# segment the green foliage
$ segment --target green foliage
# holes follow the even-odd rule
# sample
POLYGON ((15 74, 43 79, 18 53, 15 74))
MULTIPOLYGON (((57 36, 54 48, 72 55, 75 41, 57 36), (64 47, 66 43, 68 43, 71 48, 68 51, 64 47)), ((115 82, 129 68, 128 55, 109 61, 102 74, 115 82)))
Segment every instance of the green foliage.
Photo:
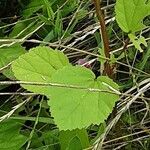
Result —
POLYGON ((64 4, 64 3, 67 4, 63 6, 62 12, 63 16, 65 16, 72 11, 76 10, 75 9, 78 5, 78 0, 70 0, 66 2, 66 0, 52 0, 54 1, 48 0, 31 0, 30 2, 25 8, 22 13, 24 18, 28 18, 38 11, 41 10, 42 10, 42 12, 46 15, 44 16, 48 16, 49 19, 52 20, 54 19, 54 13, 57 9, 58 8, 64 4))
MULTIPOLYGON (((47 47, 38 47, 30 50, 28 54, 27 52, 26 54, 19 57, 19 59, 14 62, 12 68, 15 74, 15 77, 20 80, 24 81, 35 82, 43 82, 43 83, 47 82, 51 82, 51 77, 54 72, 59 69, 66 65, 69 65, 69 62, 66 56, 61 52, 57 50, 53 50, 47 47)), ((25 85, 21 85, 26 89, 27 89, 36 93, 45 94, 47 94, 47 87, 37 86, 31 85, 29 86, 25 85)))
POLYGON ((16 44, 10 47, 6 47, 0 48, 0 68, 4 67, 5 66, 17 58, 21 55, 25 53, 26 52, 22 46, 18 44, 16 44))
POLYGON ((21 128, 21 124, 18 122, 12 120, 8 120, 4 122, 0 122, 0 149, 3 150, 20 150, 20 148, 24 145, 27 140, 27 138, 19 133, 21 128))
POLYGON ((135 48, 136 48, 141 52, 143 52, 143 48, 142 50, 141 45, 142 44, 146 47, 147 47, 147 43, 144 37, 142 36, 141 35, 138 39, 134 34, 130 34, 128 35, 133 44, 134 44, 135 48))
POLYGON ((33 30, 35 30, 44 22, 42 22, 35 18, 32 19, 24 21, 18 21, 15 26, 14 26, 12 31, 9 35, 8 37, 11 38, 25 38, 25 37, 27 38, 31 36, 32 35, 31 33, 35 31, 33 30))
POLYGON ((72 130, 78 128, 83 128, 87 127, 92 124, 99 124, 103 122, 108 116, 112 110, 117 99, 119 98, 118 95, 112 94, 112 89, 118 90, 118 86, 112 80, 105 76, 101 76, 96 79, 94 74, 88 69, 81 67, 77 66, 73 66, 63 67, 69 65, 68 60, 63 53, 51 49, 46 47, 38 47, 33 49, 28 53, 20 57, 14 62, 12 67, 16 78, 22 81, 49 83, 49 82, 66 85, 63 87, 56 87, 58 86, 49 87, 22 85, 25 88, 31 91, 47 95, 50 99, 48 103, 50 104, 52 114, 54 117, 55 122, 61 130, 68 130, 66 129, 72 130), (97 92, 89 89, 96 89, 103 90, 106 92, 97 92), (76 88, 66 88, 71 85, 78 87, 76 88))
MULTIPOLYGON (((6 47, 0 48, 0 68, 7 66, 9 63, 13 63, 11 62, 13 61, 21 55, 25 53, 26 52, 24 48, 19 44, 15 44, 15 45, 8 47, 6 47)), ((13 78, 13 74, 11 70, 12 69, 6 69, 2 71, 5 76, 9 78, 13 78)))
POLYGON ((120 27, 124 32, 129 33, 134 33, 143 29, 145 26, 142 22, 144 18, 150 14, 150 2, 149 0, 146 4, 146 0, 117 0, 116 7, 115 6, 116 15, 116 19, 120 27))
POLYGON ((69 143, 68 148, 67 146, 66 150, 82 150, 83 149, 79 138, 76 136, 72 139, 71 140, 69 143))
POLYGON ((118 89, 118 87, 112 80, 107 77, 103 76, 101 76, 96 79, 95 80, 95 76, 89 69, 82 67, 78 66, 74 67, 68 66, 69 67, 65 67, 62 69, 57 71, 52 77, 52 82, 67 85, 71 85, 79 87, 83 88, 82 89, 78 88, 67 88, 53 87, 49 89, 51 99, 49 100, 49 104, 51 108, 52 115, 54 116, 54 120, 55 122, 61 130, 65 130, 69 129, 70 130, 74 129, 79 128, 79 129, 87 127, 92 124, 99 124, 103 122, 108 116, 112 110, 116 101, 119 98, 118 95, 112 94, 110 93, 111 91, 108 85, 115 89, 118 89), (89 90, 91 89, 96 89, 103 90, 106 92, 93 92, 89 90))
POLYGON ((125 53, 123 53, 116 58, 114 54, 112 53, 110 56, 110 63, 113 64, 118 61, 125 57, 124 54, 125 53))
POLYGON ((26 7, 23 11, 22 14, 24 18, 28 18, 29 17, 35 12, 44 7, 44 0, 39 0, 41 1, 37 0, 32 0, 26 7))
MULTIPOLYGON (((28 144, 29 149, 48 150, 62 149, 63 150, 76 150, 89 149, 90 146, 99 140, 101 136, 107 129, 108 121, 105 121, 112 111, 116 101, 119 99, 118 85, 106 76, 98 76, 104 70, 105 56, 105 50, 101 42, 99 31, 96 31, 97 27, 93 23, 94 20, 91 1, 67 0, 12 0, 13 6, 17 3, 17 7, 9 10, 19 9, 12 13, 8 11, 10 15, 3 16, 6 11, 2 11, 0 22, 0 37, 9 41, 2 44, 9 44, 0 49, 0 68, 6 67, 9 63, 13 62, 12 68, 8 68, 1 71, 0 79, 4 82, 8 78, 33 83, 33 85, 21 84, 22 87, 29 91, 39 94, 46 95, 41 103, 41 95, 31 96, 31 100, 17 109, 12 115, 6 122, 0 122, 0 149, 13 150, 26 149, 28 144), (45 46, 45 42, 52 42, 59 47, 59 44, 70 46, 74 45, 76 48, 90 51, 89 55, 85 56, 90 61, 90 69, 79 66, 73 66, 71 63, 75 63, 79 56, 84 57, 80 52, 73 52, 68 48, 64 50, 70 58, 70 64, 66 55, 62 52, 45 46), (95 37, 97 41, 96 51, 92 51, 94 44, 93 35, 96 30, 95 37), (99 53, 101 57, 97 59, 99 62, 95 61, 95 53, 99 47, 99 53), (18 39, 24 41, 20 44, 16 44, 18 39), (10 42, 13 38, 16 42, 10 42), (19 120, 24 122, 21 125, 19 120), (25 47, 29 51, 26 53, 25 47), (93 57, 90 53, 94 53, 93 57), (8 46, 13 43, 15 44, 8 46), (38 45, 40 46, 33 48, 38 45)), ((150 50, 149 48, 141 54, 136 51, 137 48, 141 53, 143 50, 143 46, 147 47, 146 39, 144 37, 148 37, 147 31, 142 29, 148 28, 144 23, 148 25, 149 21, 147 16, 150 15, 150 0, 116 0, 115 13, 116 11, 116 20, 119 26, 125 34, 120 31, 114 22, 108 24, 110 43, 112 50, 120 48, 127 34, 135 48, 131 47, 125 52, 115 51, 110 54, 109 63, 113 65, 115 71, 117 72, 115 77, 120 83, 124 91, 137 81, 146 77, 142 77, 143 73, 150 69, 148 61, 150 56, 150 50), (135 66, 144 72, 134 71, 135 66), (116 64, 116 61, 121 61, 122 65, 116 64), (132 68, 127 69, 129 64, 132 64, 132 68), (126 68, 121 67, 125 64, 126 68), (122 81, 127 83, 123 85, 122 81)), ((126 138, 121 138, 122 142, 127 142, 124 140, 132 140, 132 133, 131 125, 138 124, 139 118, 143 118, 140 124, 149 117, 147 113, 138 110, 139 106, 135 104, 138 108, 132 107, 139 113, 132 114, 123 116, 121 121, 125 126, 118 124, 116 130, 120 129, 118 135, 118 131, 108 135, 108 140, 112 135, 115 141, 111 143, 112 149, 117 147, 112 145, 116 145, 118 137, 125 137, 121 130, 125 131, 131 136, 126 138)), ((0 88, 2 94, 6 87, 12 92, 17 92, 10 96, 2 96, 0 104, 0 114, 9 113, 10 110, 15 109, 14 104, 19 104, 27 98, 29 93, 22 93, 25 90, 14 85, 1 85, 0 88)), ((142 110, 148 110, 147 93, 146 91, 140 104, 140 110, 145 104, 147 108, 142 110)), ((149 141, 145 139, 145 143, 139 140, 144 149, 149 148, 149 141)), ((111 17, 112 8, 108 4, 107 14, 111 17)), ((125 148, 131 149, 134 144, 131 144, 125 148)), ((10 3, 1 1, 3 6, 10 3)), ((119 104, 119 110, 123 106, 121 101, 119 104)), ((104 147, 110 146, 107 140, 104 147)), ((114 111, 110 118, 112 119, 116 113, 114 111)), ((136 142, 136 135, 134 135, 135 140, 136 142)), ((102 1, 102 5, 106 3, 102 1)), ((140 136, 138 133, 138 140, 140 136)))
POLYGON ((117 0, 115 8, 116 14, 116 19, 118 24, 123 31, 129 34, 129 37, 132 42, 137 49, 141 52, 143 51, 140 45, 141 43, 147 46, 146 42, 144 37, 137 38, 135 35, 135 32, 139 31, 145 28, 146 27, 143 23, 143 19, 147 16, 150 15, 150 1, 142 0, 117 0))
MULTIPOLYGON (((61 131, 59 137, 61 146, 61 150, 65 150, 73 145, 74 141, 73 143, 74 139, 73 141, 74 138, 78 138, 79 144, 78 144, 81 148, 82 149, 88 148, 89 146, 89 142, 88 135, 85 129, 80 130, 78 129, 71 131, 61 131)), ((73 146, 75 147, 78 145, 74 146, 76 145, 73 146)), ((72 150, 71 147, 70 150, 72 150)))

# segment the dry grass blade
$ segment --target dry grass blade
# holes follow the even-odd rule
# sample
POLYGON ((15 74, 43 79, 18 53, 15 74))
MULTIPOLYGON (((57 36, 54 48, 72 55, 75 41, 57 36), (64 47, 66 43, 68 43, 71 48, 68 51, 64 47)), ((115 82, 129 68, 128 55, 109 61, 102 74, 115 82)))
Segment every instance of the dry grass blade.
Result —
POLYGON ((133 98, 128 98, 130 99, 127 103, 122 106, 118 112, 118 113, 115 118, 113 118, 111 122, 110 122, 106 128, 106 129, 104 133, 104 135, 103 133, 101 137, 99 137, 99 138, 95 143, 94 150, 97 150, 102 149, 102 146, 107 135, 115 124, 116 124, 122 115, 122 114, 126 112, 132 104, 134 102, 138 99, 140 95, 141 95, 145 92, 150 88, 150 84, 148 81, 148 83, 138 90, 138 91, 134 96, 133 98))
POLYGON ((28 98, 24 101, 21 103, 20 103, 12 108, 12 110, 6 114, 0 117, 0 122, 1 122, 11 117, 17 109, 18 109, 31 100, 31 97, 28 98))

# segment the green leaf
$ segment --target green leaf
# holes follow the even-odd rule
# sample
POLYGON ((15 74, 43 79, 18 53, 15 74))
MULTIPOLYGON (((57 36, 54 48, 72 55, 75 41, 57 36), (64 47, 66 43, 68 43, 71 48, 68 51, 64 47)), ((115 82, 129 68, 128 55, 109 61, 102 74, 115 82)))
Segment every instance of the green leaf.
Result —
POLYGON ((147 43, 144 37, 142 36, 141 35, 138 39, 134 34, 128 34, 129 37, 136 49, 140 51, 141 52, 143 52, 143 50, 141 46, 142 43, 145 47, 147 47, 147 43))
POLYGON ((4 67, 5 66, 17 58, 21 55, 25 53, 26 52, 24 48, 19 44, 16 44, 10 47, 6 47, 0 48, 0 68, 4 67))
POLYGON ((67 148, 65 149, 68 150, 83 150, 80 139, 76 136, 72 139, 71 140, 67 148))
MULTIPOLYGON (((65 4, 63 8, 62 11, 62 15, 63 17, 67 16, 67 15, 75 10, 78 6, 78 0, 71 0, 67 1, 67 3, 64 2, 66 2, 66 0, 57 0, 57 2, 58 4, 58 1, 60 1, 59 7, 60 6, 61 6, 65 3, 65 4)), ((55 5, 56 5, 56 4, 55 3, 55 5)))
POLYGON ((106 122, 103 123, 98 126, 97 133, 96 137, 92 138, 91 143, 94 144, 96 142, 99 137, 101 137, 101 136, 105 131, 107 124, 106 126, 106 122))
MULTIPOLYGON (((15 44, 9 47, 6 47, 0 48, 0 68, 1 68, 8 65, 10 63, 16 59, 21 55, 25 53, 26 52, 24 48, 25 47, 23 47, 19 44, 15 44)), ((15 78, 11 69, 12 68, 8 68, 6 69, 5 69, 2 71, 3 75, 4 75, 8 78, 12 79, 16 79, 15 78)))
MULTIPOLYGON (((27 53, 21 56, 13 63, 12 68, 16 78, 22 81, 37 82, 41 82, 46 83, 51 81, 51 77, 54 72, 56 72, 56 70, 60 69, 65 66, 70 64, 66 56, 61 52, 57 50, 54 50, 48 47, 43 47, 39 46, 30 50, 29 53, 27 53)), ((47 90, 47 87, 42 86, 28 85, 21 85, 26 89, 27 89, 36 93, 45 94, 47 90)))
POLYGON ((44 5, 43 1, 39 0, 41 1, 37 0, 31 0, 31 1, 26 7, 23 11, 22 13, 24 18, 28 18, 29 17, 34 13, 40 9, 44 7, 44 5))
POLYGON ((50 98, 51 98, 48 103, 51 109, 51 112, 55 122, 58 126, 60 130, 72 130, 77 128, 81 129, 87 127, 92 124, 98 124, 103 123, 105 119, 107 119, 108 116, 111 112, 115 104, 115 103, 119 98, 119 96, 115 94, 111 93, 110 87, 111 88, 118 90, 118 85, 113 82, 112 80, 105 76, 101 76, 96 79, 94 73, 92 72, 88 69, 83 67, 78 66, 72 67, 74 66, 69 66, 63 68, 59 70, 52 76, 51 80, 53 83, 57 83, 66 85, 66 87, 62 88, 58 87, 49 87, 50 98), (86 88, 104 90, 105 92, 92 91, 88 90, 86 88), (83 88, 67 88, 66 89, 67 85, 71 85, 83 88))
POLYGON ((112 64, 116 63, 116 61, 120 60, 125 57, 124 53, 120 53, 122 54, 120 55, 116 58, 114 54, 112 53, 110 56, 110 63, 112 64))
MULTIPOLYGON (((138 63, 138 69, 143 70, 144 70, 149 58, 150 58, 150 45, 149 45, 146 50, 144 54, 143 52, 142 60, 138 63)), ((137 74, 139 75, 142 73, 140 72, 137 74)))
MULTIPOLYGON (((54 38, 55 40, 54 30, 51 30, 46 36, 43 40, 45 42, 49 42, 53 40, 54 38)), ((42 44, 41 43, 41 45, 42 45, 42 44)))
POLYGON ((59 146, 56 144, 59 144, 58 133, 59 135, 59 130, 57 129, 53 130, 55 129, 52 130, 47 130, 47 131, 42 133, 41 139, 42 143, 44 140, 45 145, 50 145, 46 148, 49 148, 46 150, 55 150, 58 148, 55 148, 59 146))
POLYGON ((33 36, 33 33, 43 22, 35 18, 33 19, 35 20, 32 19, 24 21, 21 21, 23 20, 17 22, 15 26, 14 26, 12 31, 9 35, 9 38, 18 38, 22 39, 20 38, 26 38, 24 37, 29 38, 32 34, 33 36))
POLYGON ((77 129, 76 130, 68 131, 70 130, 65 131, 61 131, 59 137, 61 146, 61 150, 66 150, 66 149, 70 144, 71 142, 72 144, 72 139, 76 137, 78 137, 80 141, 80 142, 79 146, 80 144, 84 150, 85 149, 89 147, 89 141, 87 131, 84 129, 81 130, 77 129))
POLYGON ((62 34, 63 30, 63 24, 61 14, 59 10, 58 9, 57 16, 55 21, 55 25, 54 32, 56 38, 58 36, 60 38, 62 34))
MULTIPOLYGON (((0 68, 1 68, 7 65, 16 59, 21 55, 25 53, 26 52, 24 48, 19 44, 16 44, 10 47, 6 47, 0 48, 0 68)), ((14 78, 13 73, 10 68, 6 69, 1 72, 8 78, 14 79, 12 78, 14 78)))
POLYGON ((150 14, 150 0, 146 5, 146 0, 117 0, 115 9, 116 13, 116 18, 117 22, 122 30, 125 32, 129 33, 130 32, 134 33, 134 32, 142 30, 145 26, 142 22, 144 18, 150 14))
POLYGON ((49 103, 53 117, 55 122, 61 130, 68 130, 66 129, 72 130, 77 128, 81 129, 82 128, 87 127, 92 124, 99 124, 103 122, 108 116, 111 112, 116 102, 119 97, 117 94, 114 94, 114 91, 118 90, 118 85, 113 82, 112 80, 105 76, 101 76, 96 79, 94 73, 90 70, 86 68, 79 66, 71 66, 66 56, 62 52, 55 50, 53 50, 47 47, 38 47, 34 48, 27 53, 21 56, 13 63, 12 67, 16 78, 22 81, 38 82, 47 83, 51 83, 64 84, 61 87, 57 86, 48 86, 26 85, 21 85, 25 88, 36 93, 44 94, 50 98, 49 103), (103 92, 98 91, 94 91, 92 89, 103 90, 103 92), (66 86, 73 86, 71 88, 66 86))
POLYGON ((53 20, 55 15, 51 6, 51 3, 47 0, 43 0, 43 4, 44 4, 47 11, 48 17, 50 20, 53 20))
POLYGON ((46 24, 49 25, 53 25, 53 21, 52 23, 48 18, 41 14, 37 14, 40 20, 46 24))
POLYGON ((21 124, 15 121, 9 120, 8 121, 2 122, 0 124, 0 149, 3 150, 20 150, 21 148, 25 143, 27 139, 27 138, 19 133, 21 128, 21 124))
POLYGON ((51 7, 54 2, 55 1, 43 0, 38 1, 40 0, 31 0, 31 1, 26 7, 23 11, 22 13, 24 18, 28 18, 34 14, 36 12, 42 9, 42 13, 43 15, 47 15, 49 19, 52 19, 53 21, 54 17, 54 13, 52 7, 51 7))

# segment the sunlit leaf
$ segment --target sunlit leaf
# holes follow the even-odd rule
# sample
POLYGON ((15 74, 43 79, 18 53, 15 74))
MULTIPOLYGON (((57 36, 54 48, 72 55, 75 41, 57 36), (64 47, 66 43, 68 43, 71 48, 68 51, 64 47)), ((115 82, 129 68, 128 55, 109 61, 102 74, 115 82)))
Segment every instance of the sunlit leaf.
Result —
POLYGON ((69 88, 51 87, 49 88, 50 98, 49 103, 51 110, 51 112, 55 122, 61 130, 68 130, 66 129, 72 130, 77 128, 81 129, 87 127, 92 124, 99 124, 103 122, 108 116, 111 112, 115 104, 119 97, 117 94, 112 94, 110 88, 112 88, 118 90, 118 86, 112 80, 105 76, 101 76, 96 79, 95 76, 89 69, 78 66, 74 67, 75 66, 67 66, 69 67, 64 67, 64 68, 57 71, 52 77, 52 82, 67 85, 72 85, 81 87, 83 88, 69 88), (94 89, 92 88, 96 89, 103 90, 103 92, 93 91, 95 92, 86 89, 94 89))
MULTIPOLYGON (((12 68, 16 78, 23 81, 36 82, 43 82, 43 83, 52 81, 51 80, 51 75, 57 70, 65 66, 65 65, 69 65, 69 62, 66 56, 61 52, 57 50, 52 50, 51 48, 47 47, 40 47, 42 46, 31 49, 28 54, 27 52, 26 54, 21 56, 13 63, 12 68)), ((36 93, 45 94, 47 90, 47 87, 37 86, 33 85, 27 86, 29 85, 23 85, 23 87, 27 89, 36 93)))
POLYGON ((150 2, 149 0, 146 4, 146 0, 117 0, 115 9, 116 13, 116 19, 120 27, 123 31, 128 33, 131 32, 133 33, 140 30, 144 28, 145 26, 142 21, 146 16, 150 15, 150 2))

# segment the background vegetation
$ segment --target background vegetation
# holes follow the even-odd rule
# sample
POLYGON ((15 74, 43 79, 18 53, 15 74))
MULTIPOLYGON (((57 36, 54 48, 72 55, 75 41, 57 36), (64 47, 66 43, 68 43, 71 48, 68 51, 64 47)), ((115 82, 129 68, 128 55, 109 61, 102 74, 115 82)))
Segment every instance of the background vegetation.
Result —
POLYGON ((124 149, 128 150, 132 149, 146 150, 150 149, 150 101, 149 97, 150 79, 150 65, 149 61, 150 53, 149 39, 150 31, 150 16, 144 17, 144 23, 147 27, 135 33, 137 37, 143 36, 145 40, 138 41, 138 45, 129 39, 127 33, 123 32, 118 25, 115 19, 115 0, 103 0, 101 4, 105 19, 111 52, 110 58, 113 70, 113 80, 119 85, 121 93, 119 101, 117 102, 113 111, 105 122, 99 125, 92 125, 82 130, 77 129, 72 131, 60 131, 55 124, 50 112, 46 96, 38 95, 27 91, 15 82, 9 82, 16 80, 11 68, 11 64, 20 56, 36 46, 48 46, 54 49, 56 48, 64 52, 73 65, 82 65, 92 70, 97 77, 102 74, 105 67, 104 54, 103 47, 103 43, 101 39, 99 21, 96 16, 94 4, 92 0, 0 0, 0 88, 0 149, 4 150, 33 149, 44 150, 65 149, 70 150, 93 149, 99 149, 99 148, 111 150, 124 149), (98 55, 102 56, 100 58, 94 57, 98 55), (142 50, 144 52, 140 52, 137 47, 142 50), (139 42, 141 42, 139 48, 139 42))

